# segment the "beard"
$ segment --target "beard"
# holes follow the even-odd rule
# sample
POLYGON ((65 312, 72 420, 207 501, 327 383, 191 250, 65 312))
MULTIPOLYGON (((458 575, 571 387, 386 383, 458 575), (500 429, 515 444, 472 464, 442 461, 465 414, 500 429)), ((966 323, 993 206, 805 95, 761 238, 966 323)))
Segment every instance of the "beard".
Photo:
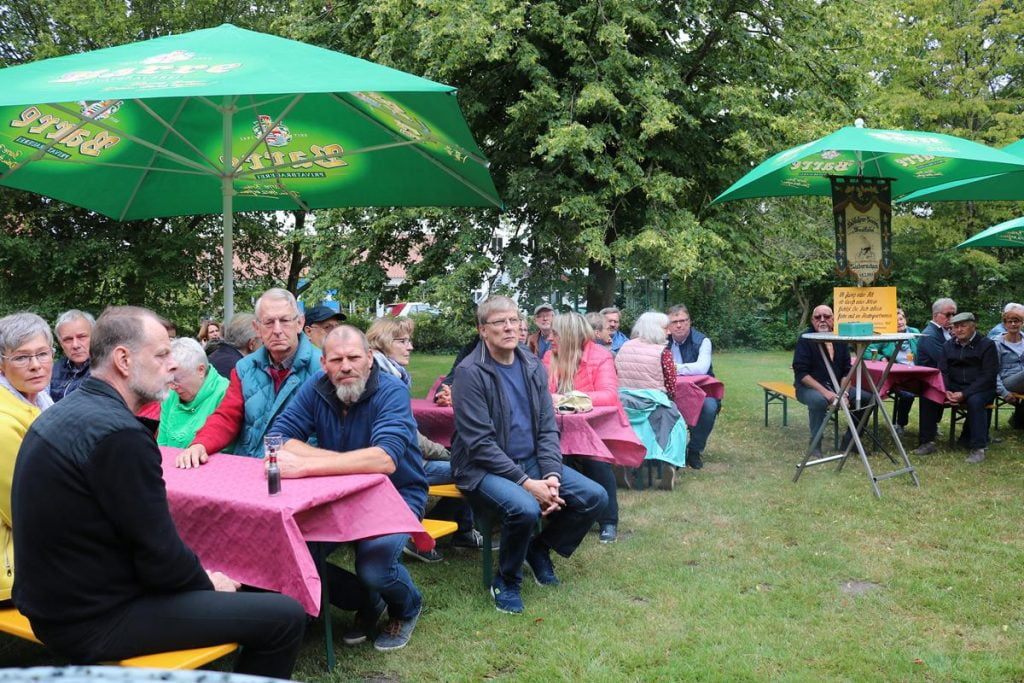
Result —
POLYGON ((336 397, 344 404, 349 405, 357 401, 364 391, 367 383, 367 378, 361 378, 354 383, 344 384, 340 384, 336 386, 336 397))
POLYGON ((153 377, 140 377, 134 368, 133 369, 127 380, 127 388, 136 395, 141 403, 148 403, 156 401, 161 402, 168 396, 170 389, 170 385, 166 382, 156 387, 153 377))

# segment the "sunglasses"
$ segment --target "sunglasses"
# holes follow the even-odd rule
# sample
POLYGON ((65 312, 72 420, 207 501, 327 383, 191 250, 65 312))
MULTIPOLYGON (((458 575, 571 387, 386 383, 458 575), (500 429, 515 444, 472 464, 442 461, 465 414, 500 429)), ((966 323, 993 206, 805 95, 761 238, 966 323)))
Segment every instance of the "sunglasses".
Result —
POLYGON ((814 320, 825 320, 832 319, 834 315, 824 314, 820 314, 816 315, 813 315, 812 318, 814 320))

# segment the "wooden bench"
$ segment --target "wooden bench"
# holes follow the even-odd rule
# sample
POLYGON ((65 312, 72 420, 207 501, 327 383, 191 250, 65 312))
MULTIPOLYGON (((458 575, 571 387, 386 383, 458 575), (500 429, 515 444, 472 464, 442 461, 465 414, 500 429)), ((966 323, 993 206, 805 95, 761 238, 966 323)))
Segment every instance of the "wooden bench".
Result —
MULTIPOLYGON (((238 644, 230 643, 220 645, 139 656, 108 663, 126 667, 177 670, 195 669, 231 653, 238 648, 238 644)), ((33 632, 29 620, 15 608, 0 609, 0 631, 38 644, 42 644, 33 632)))
MULTIPOLYGON (((993 403, 994 409, 994 429, 999 430, 999 411, 1002 406, 1011 406, 1011 408, 1015 409, 1016 405, 1006 400, 1002 397, 997 395, 993 403)), ((1020 400, 1024 399, 1024 395, 1015 393, 1010 396, 1020 400)))
MULTIPOLYGON (((782 407, 783 426, 788 426, 788 399, 797 400, 794 384, 781 381, 765 381, 757 383, 764 391, 764 425, 768 427, 769 405, 776 403, 780 403, 782 407)), ((834 448, 839 449, 839 436, 838 411, 831 414, 830 418, 833 422, 834 442, 834 448)))
MULTIPOLYGON (((967 416, 967 406, 964 404, 952 404, 948 403, 944 405, 950 409, 949 446, 955 446, 956 430, 958 422, 966 422, 967 416)), ((995 402, 985 405, 985 410, 990 413, 993 411, 995 402)))

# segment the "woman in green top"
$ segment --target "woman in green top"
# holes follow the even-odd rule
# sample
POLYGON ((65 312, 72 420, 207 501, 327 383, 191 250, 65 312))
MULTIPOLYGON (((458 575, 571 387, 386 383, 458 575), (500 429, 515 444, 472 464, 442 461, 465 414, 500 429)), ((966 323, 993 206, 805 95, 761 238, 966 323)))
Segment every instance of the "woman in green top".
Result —
MULTIPOLYGON (((161 405, 159 428, 157 439, 159 445, 185 448, 191 444, 197 431, 203 426, 207 418, 220 405, 230 382, 208 364, 205 352, 195 339, 181 337, 171 343, 172 355, 176 365, 171 391, 161 405)), ((230 446, 224 451, 231 452, 230 446)))
MULTIPOLYGON (((913 366, 917 353, 918 337, 900 343, 898 351, 895 342, 871 344, 867 351, 870 358, 881 360, 888 359, 895 351, 897 354, 895 363, 913 366)), ((894 418, 897 433, 902 434, 909 421, 909 416, 915 397, 913 393, 901 390, 897 390, 894 397, 894 418)), ((908 327, 906 318, 902 308, 897 308, 897 333, 921 333, 917 328, 908 327)))

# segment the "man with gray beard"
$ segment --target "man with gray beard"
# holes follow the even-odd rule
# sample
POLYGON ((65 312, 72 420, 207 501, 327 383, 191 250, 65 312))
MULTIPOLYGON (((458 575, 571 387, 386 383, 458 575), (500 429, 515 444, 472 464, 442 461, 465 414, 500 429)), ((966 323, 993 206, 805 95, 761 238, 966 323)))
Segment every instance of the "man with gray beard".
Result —
MULTIPOLYGON (((281 435, 286 441, 277 456, 282 478, 364 473, 386 473, 417 518, 423 518, 428 486, 422 463, 408 389, 400 379, 378 371, 364 333, 345 324, 331 331, 323 341, 322 371, 307 380, 281 415, 275 420, 268 433, 281 435), (315 435, 317 447, 306 442, 315 435)), ((400 559, 409 534, 392 534, 354 542, 356 574, 328 563, 325 572, 333 604, 341 609, 357 611, 353 626, 341 636, 346 644, 358 644, 371 637, 385 609, 389 614, 388 624, 374 639, 375 648, 382 651, 398 649, 408 644, 422 607, 422 597, 400 559)))

